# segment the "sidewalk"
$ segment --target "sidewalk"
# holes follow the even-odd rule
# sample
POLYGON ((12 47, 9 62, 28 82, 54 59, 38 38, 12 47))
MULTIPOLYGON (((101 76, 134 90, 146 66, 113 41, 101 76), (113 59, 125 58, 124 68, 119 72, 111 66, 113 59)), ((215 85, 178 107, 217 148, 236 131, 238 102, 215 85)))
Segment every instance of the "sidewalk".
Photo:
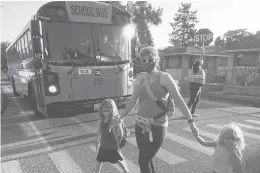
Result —
MULTIPOLYGON (((226 100, 234 102, 241 104, 247 105, 251 105, 255 107, 260 107, 260 97, 248 96, 242 95, 228 94, 221 92, 202 92, 202 99, 213 100, 226 100)), ((185 94, 182 94, 183 97, 189 97, 189 93, 185 94)))

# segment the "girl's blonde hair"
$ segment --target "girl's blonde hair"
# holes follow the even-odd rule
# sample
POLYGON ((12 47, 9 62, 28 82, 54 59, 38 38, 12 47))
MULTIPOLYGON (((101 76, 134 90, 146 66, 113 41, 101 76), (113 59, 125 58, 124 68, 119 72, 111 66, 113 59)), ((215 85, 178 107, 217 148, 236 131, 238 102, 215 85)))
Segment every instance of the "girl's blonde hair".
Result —
POLYGON ((244 150, 245 146, 245 142, 243 133, 241 129, 241 128, 236 125, 232 123, 229 124, 224 126, 219 135, 218 136, 217 140, 219 145, 223 145, 224 144, 224 140, 225 136, 228 131, 231 132, 232 132, 234 138, 238 139, 237 145, 238 149, 242 150, 240 151, 244 150))
POLYGON ((99 113, 99 118, 100 122, 104 122, 105 118, 104 113, 103 115, 103 111, 104 107, 107 107, 112 108, 112 114, 107 116, 110 116, 108 120, 108 122, 112 119, 110 118, 114 119, 119 118, 119 114, 118 109, 114 100, 112 99, 106 99, 104 100, 103 100, 100 106, 99 113))

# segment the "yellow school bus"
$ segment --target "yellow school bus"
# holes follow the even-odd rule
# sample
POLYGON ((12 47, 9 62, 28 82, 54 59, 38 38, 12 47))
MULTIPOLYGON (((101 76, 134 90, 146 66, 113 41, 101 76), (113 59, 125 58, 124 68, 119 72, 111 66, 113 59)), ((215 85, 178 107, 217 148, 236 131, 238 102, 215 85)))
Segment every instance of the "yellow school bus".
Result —
POLYGON ((7 49, 7 55, 10 81, 13 87, 14 94, 24 94, 28 96, 31 105, 35 113, 46 118, 53 113, 62 115, 66 111, 70 110, 77 111, 81 107, 89 111, 97 111, 102 100, 106 98, 114 98, 118 106, 123 105, 130 98, 133 88, 133 66, 131 58, 131 39, 134 34, 135 30, 133 26, 130 22, 130 15, 125 11, 105 3, 90 1, 60 1, 56 2, 49 2, 39 8, 37 12, 18 36, 10 45, 7 49))

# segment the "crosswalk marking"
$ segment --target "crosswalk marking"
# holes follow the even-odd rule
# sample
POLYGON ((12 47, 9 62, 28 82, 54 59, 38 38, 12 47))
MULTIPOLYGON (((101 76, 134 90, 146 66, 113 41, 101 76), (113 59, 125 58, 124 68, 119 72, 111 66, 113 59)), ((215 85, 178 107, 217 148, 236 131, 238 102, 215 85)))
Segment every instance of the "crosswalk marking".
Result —
POLYGON ((259 130, 260 132, 260 128, 258 127, 256 127, 248 125, 243 124, 236 122, 232 122, 235 124, 241 127, 242 127, 255 130, 259 130))
MULTIPOLYGON (((136 173, 140 172, 139 169, 139 167, 124 157, 125 160, 130 171, 134 173, 136 173)), ((113 166, 121 172, 123 170, 116 164, 112 164, 113 166)), ((96 152, 96 150, 95 146, 91 145, 93 146, 90 146, 90 149, 95 152, 96 152)))
POLYGON ((214 150, 213 148, 205 147, 200 144, 199 143, 192 140, 187 139, 179 136, 169 132, 167 134, 167 138, 171 140, 181 144, 198 151, 203 153, 209 155, 213 154, 214 150))
POLYGON ((87 130, 87 132, 94 133, 98 132, 96 131, 98 130, 94 129, 90 126, 84 123, 83 123, 78 119, 74 117, 71 117, 73 118, 69 118, 76 123, 80 124, 78 125, 87 130))
POLYGON ((245 120, 248 122, 260 125, 260 121, 252 120, 245 120))
POLYGON ((250 114, 250 116, 252 116, 259 117, 260 119, 260 114, 250 114))
MULTIPOLYGON (((161 147, 156 155, 156 157, 157 157, 169 164, 172 165, 179 163, 182 163, 187 161, 187 160, 171 153, 166 150, 162 148, 161 147)), ((137 147, 136 140, 134 137, 132 137, 128 139, 128 142, 137 147)))
MULTIPOLYGON (((210 133, 206 131, 199 129, 199 134, 206 137, 213 139, 216 139, 217 135, 212 133, 210 133)), ((191 132, 190 128, 183 128, 183 130, 190 132, 191 132)))
MULTIPOLYGON (((260 135, 258 135, 246 132, 243 132, 244 136, 256 139, 260 140, 260 135)), ((224 127, 223 126, 215 124, 207 124, 206 126, 220 130, 224 127)))
POLYGON ((13 161, 6 162, 2 162, 1 165, 1 173, 22 173, 21 165, 20 164, 19 160, 11 160, 13 161))
POLYGON ((50 153, 49 155, 51 159, 59 171, 61 173, 83 173, 83 172, 79 166, 75 163, 69 154, 65 151, 57 151, 59 152, 50 153))

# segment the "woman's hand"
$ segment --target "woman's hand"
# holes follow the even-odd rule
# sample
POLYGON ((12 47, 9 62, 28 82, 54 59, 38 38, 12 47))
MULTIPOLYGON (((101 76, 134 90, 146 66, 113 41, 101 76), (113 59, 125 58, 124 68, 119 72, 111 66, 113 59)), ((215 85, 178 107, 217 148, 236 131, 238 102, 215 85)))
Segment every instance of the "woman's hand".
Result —
POLYGON ((191 122, 190 124, 189 122, 190 128, 191 130, 193 135, 195 136, 199 136, 199 131, 195 124, 193 123, 195 122, 191 122))

